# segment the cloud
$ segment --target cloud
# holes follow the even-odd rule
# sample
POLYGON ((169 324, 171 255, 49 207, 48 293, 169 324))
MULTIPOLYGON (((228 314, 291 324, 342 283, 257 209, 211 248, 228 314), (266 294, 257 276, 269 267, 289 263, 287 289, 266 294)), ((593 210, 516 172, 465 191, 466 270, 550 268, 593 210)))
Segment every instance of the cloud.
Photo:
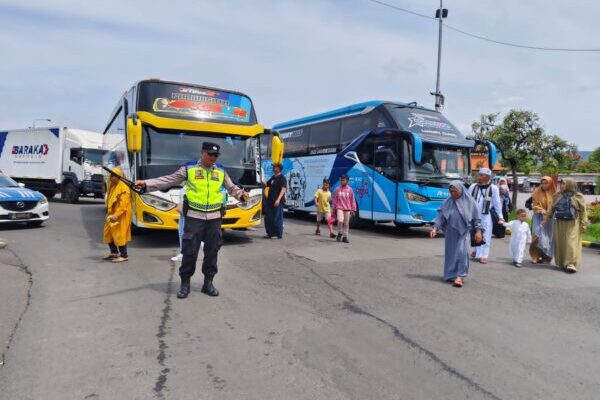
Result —
MULTIPOLYGON (((369 99, 413 101, 432 106, 436 72, 437 22, 393 11, 363 0, 281 0, 168 2, 155 0, 90 2, 33 0, 23 1, 5 0, 0 7, 0 47, 3 53, 0 107, 0 128, 27 126, 33 118, 47 117, 100 131, 120 94, 137 79, 156 77, 241 90, 253 97, 259 118, 267 125, 369 99)), ((599 135, 590 135, 589 127, 595 126, 595 102, 600 62, 595 55, 533 52, 486 43, 446 30, 443 40, 441 85, 446 98, 445 114, 459 127, 468 127, 480 114, 521 107, 539 112, 546 127, 587 149, 600 145, 599 135)), ((453 0, 447 23, 491 37, 522 43, 564 46, 593 46, 600 31, 591 15, 597 15, 600 5, 590 1, 581 7, 537 1, 453 0)), ((427 14, 433 14, 436 3, 404 0, 397 4, 427 14)))

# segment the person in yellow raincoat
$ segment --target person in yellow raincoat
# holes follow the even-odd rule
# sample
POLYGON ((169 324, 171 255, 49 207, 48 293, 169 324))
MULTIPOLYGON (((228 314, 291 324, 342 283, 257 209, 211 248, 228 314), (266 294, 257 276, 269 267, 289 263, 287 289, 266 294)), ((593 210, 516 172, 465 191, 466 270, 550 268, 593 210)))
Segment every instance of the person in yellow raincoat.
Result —
MULTIPOLYGON (((109 180, 109 185, 106 203, 107 209, 107 213, 104 226, 104 236, 103 241, 110 247, 110 254, 103 259, 115 263, 120 263, 128 260, 127 247, 127 243, 131 241, 131 221, 132 217, 131 200, 131 189, 116 176, 111 174, 109 180)), ((113 172, 121 176, 123 175, 121 168, 114 168, 113 172)))

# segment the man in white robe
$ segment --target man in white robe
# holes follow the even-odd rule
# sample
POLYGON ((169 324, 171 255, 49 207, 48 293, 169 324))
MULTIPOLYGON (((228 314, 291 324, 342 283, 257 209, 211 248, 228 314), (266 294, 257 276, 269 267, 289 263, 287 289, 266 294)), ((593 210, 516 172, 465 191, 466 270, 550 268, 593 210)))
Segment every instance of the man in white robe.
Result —
POLYGON ((498 224, 504 224, 502 209, 502 204, 499 192, 499 188, 495 185, 491 183, 491 179, 492 171, 487 168, 481 168, 479 172, 478 183, 470 185, 469 192, 476 202, 481 215, 481 222, 484 229, 484 236, 485 244, 477 247, 472 254, 481 264, 487 264, 490 252, 493 224, 491 213, 493 208, 499 217, 498 224))

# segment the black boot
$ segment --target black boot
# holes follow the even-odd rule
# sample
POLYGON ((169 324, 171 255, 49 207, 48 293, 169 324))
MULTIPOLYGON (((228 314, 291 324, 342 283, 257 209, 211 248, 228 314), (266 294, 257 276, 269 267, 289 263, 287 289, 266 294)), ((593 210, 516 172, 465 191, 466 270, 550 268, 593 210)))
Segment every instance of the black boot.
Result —
POLYGON ((214 287, 212 281, 212 277, 205 277, 203 287, 202 286, 201 292, 202 292, 210 296, 217 296, 219 295, 219 291, 214 287))
POLYGON ((189 295, 190 291, 190 277, 181 277, 181 286, 179 291, 177 294, 177 298, 182 299, 186 298, 189 295))

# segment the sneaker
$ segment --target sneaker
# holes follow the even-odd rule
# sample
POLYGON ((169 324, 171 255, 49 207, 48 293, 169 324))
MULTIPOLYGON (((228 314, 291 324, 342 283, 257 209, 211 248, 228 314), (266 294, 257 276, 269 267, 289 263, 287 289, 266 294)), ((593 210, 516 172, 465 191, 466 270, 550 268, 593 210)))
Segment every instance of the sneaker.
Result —
POLYGON ((170 259, 173 262, 181 262, 183 257, 183 256, 180 252, 179 254, 175 256, 170 259))
POLYGON ((522 264, 518 262, 516 262, 514 263, 515 267, 520 268, 522 267, 522 264))
POLYGON ((349 241, 347 237, 345 236, 342 238, 342 242, 347 243, 349 243, 349 241))
POLYGON ((341 241, 342 235, 341 233, 338 233, 336 237, 336 241, 339 242, 341 241))
POLYGON ((336 238, 336 237, 335 233, 330 233, 330 238, 336 238))

